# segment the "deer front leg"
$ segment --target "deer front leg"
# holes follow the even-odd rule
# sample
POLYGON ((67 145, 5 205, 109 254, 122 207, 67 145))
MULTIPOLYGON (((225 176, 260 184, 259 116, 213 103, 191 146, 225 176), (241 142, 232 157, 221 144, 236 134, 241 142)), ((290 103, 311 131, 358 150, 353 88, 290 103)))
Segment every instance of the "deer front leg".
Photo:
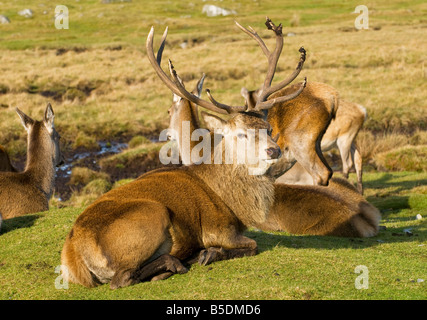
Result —
POLYGON ((318 185, 327 186, 330 178, 331 178, 333 173, 322 153, 320 147, 320 142, 313 143, 299 144, 293 144, 293 151, 297 160, 306 171, 312 176, 314 185, 318 185))
POLYGON ((203 250, 199 254, 198 263, 201 265, 207 265, 213 262, 218 261, 231 259, 235 258, 239 258, 245 256, 252 256, 257 254, 257 245, 255 241, 251 239, 241 235, 236 237, 234 245, 237 246, 233 248, 215 247, 216 246, 209 247, 203 250))

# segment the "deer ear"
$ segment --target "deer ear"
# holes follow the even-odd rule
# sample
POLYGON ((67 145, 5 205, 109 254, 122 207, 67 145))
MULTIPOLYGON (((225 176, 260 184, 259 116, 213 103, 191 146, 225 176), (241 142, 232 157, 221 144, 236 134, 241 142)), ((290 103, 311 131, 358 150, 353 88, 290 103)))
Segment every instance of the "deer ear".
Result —
POLYGON ((202 111, 201 114, 207 128, 211 131, 215 131, 218 133, 222 133, 224 130, 227 122, 221 118, 217 116, 210 114, 206 112, 202 111))
POLYGON ((199 80, 196 85, 196 87, 193 91, 192 93, 198 97, 200 98, 202 92, 204 80, 205 79, 205 75, 204 72, 202 76, 199 80))
POLYGON ((240 92, 243 98, 244 96, 245 100, 249 100, 249 92, 247 88, 243 87, 241 88, 241 92, 240 92))
POLYGON ((30 128, 33 126, 34 122, 34 120, 30 117, 28 116, 19 109, 17 108, 15 109, 21 120, 22 125, 23 125, 27 132, 29 132, 30 128))
POLYGON ((50 103, 48 103, 48 104, 45 111, 44 119, 43 121, 45 126, 49 132, 50 133, 52 133, 54 126, 54 113, 52 107, 50 103))

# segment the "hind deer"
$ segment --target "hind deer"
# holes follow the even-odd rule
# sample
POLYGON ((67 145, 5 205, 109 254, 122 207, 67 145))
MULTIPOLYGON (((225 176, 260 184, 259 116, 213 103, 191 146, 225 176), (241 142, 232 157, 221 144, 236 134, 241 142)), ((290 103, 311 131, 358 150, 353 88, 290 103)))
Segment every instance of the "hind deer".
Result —
POLYGON ((3 146, 0 145, 0 172, 17 172, 16 168, 12 165, 8 154, 6 150, 3 146))
MULTIPOLYGON (((264 174, 280 154, 280 149, 270 136, 266 135, 266 143, 260 143, 260 132, 269 131, 271 126, 257 115, 239 113, 221 124, 229 139, 222 137, 219 144, 213 133, 208 133, 207 138, 211 139, 211 161, 218 153, 224 158, 226 149, 235 145, 238 139, 243 139, 258 152, 259 162, 263 164, 262 170, 254 170, 256 174, 249 174, 250 168, 260 169, 259 164, 240 163, 236 161, 238 154, 233 153, 233 164, 204 164, 154 170, 141 176, 137 180, 112 190, 100 197, 79 216, 66 239, 61 256, 64 279, 90 287, 109 282, 111 289, 131 285, 148 279, 155 280, 165 279, 174 273, 185 273, 188 269, 182 264, 195 256, 200 264, 205 265, 215 261, 256 254, 257 246, 255 241, 242 235, 247 225, 264 222, 274 198, 273 180, 264 174), (240 133, 248 129, 254 130, 255 135, 244 137, 240 133)), ((199 106, 221 112, 213 103, 205 101, 185 90, 170 61, 169 65, 172 81, 160 67, 161 57, 167 34, 167 28, 164 34, 156 57, 153 51, 154 27, 147 37, 146 47, 149 60, 157 74, 171 91, 182 98, 191 97, 199 106)), ((258 101, 259 106, 265 109, 269 103, 258 101)), ((230 110, 234 107, 221 104, 223 108, 230 110)))
MULTIPOLYGON (((366 118, 366 109, 362 106, 358 104, 345 101, 341 99, 335 117, 330 123, 321 141, 321 148, 322 152, 328 151, 336 147, 339 149, 342 162, 342 172, 344 177, 348 179, 350 169, 354 166, 357 178, 357 189, 363 195, 362 168, 362 158, 359 150, 355 142, 356 137, 363 125, 366 118)), ((293 184, 313 184, 313 180, 310 174, 297 162, 292 168, 277 179, 275 182, 293 184)))
MULTIPOLYGON (((275 195, 274 204, 270 209, 266 222, 251 225, 264 231, 285 231, 295 234, 324 235, 346 237, 368 237, 376 235, 379 229, 380 213, 375 207, 370 204, 345 180, 337 178, 332 178, 328 187, 286 185, 279 183, 274 183, 275 195)), ((190 140, 191 133, 195 130, 201 128, 198 118, 197 107, 187 99, 180 99, 178 95, 174 97, 172 105, 169 109, 169 130, 175 133, 172 138, 178 141, 178 149, 180 154, 190 154, 195 142, 190 140), (187 124, 187 130, 184 135, 183 124, 187 124), (185 145, 186 149, 181 147, 185 145)), ((223 122, 220 118, 202 111, 202 117, 209 130, 213 131, 221 127, 223 122)), ((312 178, 297 162, 293 168, 281 177, 284 177, 298 167, 302 169, 304 177, 308 177, 307 185, 312 183, 312 178)), ((205 77, 204 76, 198 81, 193 93, 200 97, 201 91, 205 77)), ((191 164, 191 159, 186 155, 187 162, 182 163, 187 165, 191 164)))
POLYGON ((50 104, 48 104, 45 111, 43 121, 38 121, 34 120, 17 108, 16 110, 27 133, 27 159, 26 166, 23 172, 0 172, 0 214, 3 220, 28 214, 49 210, 48 202, 54 190, 55 174, 55 167, 61 164, 63 160, 60 150, 59 141, 60 137, 54 126, 54 113, 50 104))

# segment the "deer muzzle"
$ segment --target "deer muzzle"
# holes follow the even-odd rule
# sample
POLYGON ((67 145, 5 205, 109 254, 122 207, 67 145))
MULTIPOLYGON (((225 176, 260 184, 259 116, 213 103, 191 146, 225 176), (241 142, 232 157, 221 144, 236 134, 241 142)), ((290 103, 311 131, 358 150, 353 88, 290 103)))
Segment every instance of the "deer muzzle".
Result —
POLYGON ((281 151, 280 147, 271 147, 265 150, 267 154, 270 158, 271 159, 278 159, 281 155, 281 151))

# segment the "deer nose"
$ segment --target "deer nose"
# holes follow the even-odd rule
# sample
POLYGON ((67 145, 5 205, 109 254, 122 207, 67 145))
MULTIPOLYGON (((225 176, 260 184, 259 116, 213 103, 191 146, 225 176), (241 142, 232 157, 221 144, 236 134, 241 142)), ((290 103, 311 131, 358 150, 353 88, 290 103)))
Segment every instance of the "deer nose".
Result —
POLYGON ((268 156, 272 159, 278 159, 281 155, 281 151, 280 147, 274 148, 275 147, 271 147, 267 149, 266 148, 266 152, 268 156))

